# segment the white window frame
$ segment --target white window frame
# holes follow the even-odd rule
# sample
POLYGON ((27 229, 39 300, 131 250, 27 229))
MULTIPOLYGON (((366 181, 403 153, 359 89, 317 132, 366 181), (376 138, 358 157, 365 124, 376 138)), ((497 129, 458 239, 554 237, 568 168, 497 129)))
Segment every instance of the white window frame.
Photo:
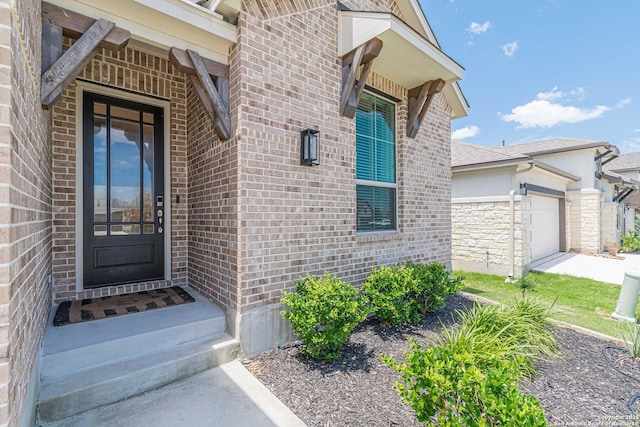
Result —
MULTIPOLYGON (((357 230, 357 208, 356 211, 356 234, 368 235, 374 233, 382 233, 393 234, 398 233, 400 228, 399 223, 398 200, 398 124, 398 103, 397 101, 380 94, 365 89, 364 92, 377 98, 382 99, 394 105, 394 128, 393 132, 394 138, 394 183, 390 183, 366 180, 356 179, 356 185, 375 187, 392 188, 394 189, 394 219, 395 226, 393 229, 383 230, 357 230)), ((357 162, 356 164, 356 177, 357 175, 357 162)))

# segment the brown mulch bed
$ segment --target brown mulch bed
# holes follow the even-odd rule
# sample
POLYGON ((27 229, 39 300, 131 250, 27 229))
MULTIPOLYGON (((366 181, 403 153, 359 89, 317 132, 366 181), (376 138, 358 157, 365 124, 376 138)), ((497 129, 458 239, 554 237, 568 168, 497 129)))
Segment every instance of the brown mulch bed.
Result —
MULTIPOLYGON (((245 366, 303 421, 311 426, 420 426, 412 409, 400 399, 392 387, 398 375, 380 361, 379 354, 387 354, 400 359, 408 348, 407 339, 414 338, 421 342, 427 343, 436 338, 445 326, 454 324, 457 318, 456 310, 472 307, 474 302, 460 295, 447 298, 447 306, 428 316, 419 325, 396 328, 387 327, 372 319, 365 321, 352 335, 341 358, 331 363, 316 362, 303 355, 297 345, 283 350, 274 349, 244 361, 245 366)), ((538 376, 522 384, 520 389, 539 398, 550 425, 599 425, 616 426, 639 425, 640 417, 636 417, 627 407, 628 398, 640 391, 640 362, 630 358, 624 349, 608 342, 573 330, 558 327, 555 332, 559 345, 559 354, 557 358, 537 364, 538 376), (605 351, 611 361, 622 373, 615 370, 607 362, 602 352, 606 346, 612 346, 605 351)), ((634 407, 640 413, 640 397, 634 407)))

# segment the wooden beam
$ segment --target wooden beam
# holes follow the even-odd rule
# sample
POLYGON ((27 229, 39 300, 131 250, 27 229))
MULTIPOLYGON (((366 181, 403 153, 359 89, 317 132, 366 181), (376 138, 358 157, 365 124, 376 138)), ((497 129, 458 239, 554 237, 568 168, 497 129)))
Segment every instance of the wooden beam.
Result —
MULTIPOLYGON (((61 27, 65 36, 75 39, 79 39, 97 20, 62 8, 47 2, 42 2, 42 21, 61 27)), ((99 47, 114 51, 118 51, 125 47, 130 38, 130 32, 119 28, 113 28, 104 39, 100 42, 99 47)))
POLYGON ((438 79, 426 82, 422 85, 408 91, 408 108, 407 131, 407 136, 414 139, 420 128, 422 122, 429 108, 434 96, 444 88, 445 83, 443 79, 438 79))
MULTIPOLYGON (((369 62, 376 58, 380 53, 383 46, 383 41, 377 38, 369 40, 366 44, 364 54, 360 64, 364 64, 369 62)), ((357 48, 346 54, 343 58, 343 66, 347 66, 351 64, 353 60, 354 55, 357 48)))
POLYGON ((361 45, 343 57, 343 77, 340 110, 341 115, 351 118, 355 117, 356 110, 374 59, 379 55, 383 45, 380 39, 374 38, 361 45), (356 80, 358 69, 363 66, 360 74, 360 78, 356 80))
POLYGON ((114 23, 101 19, 96 22, 42 75, 41 94, 41 102, 45 108, 49 108, 61 95, 64 88, 75 78, 97 53, 100 43, 115 26, 114 23))
MULTIPOLYGON (((173 47, 170 49, 169 58, 171 63, 180 71, 194 76, 196 73, 193 63, 188 53, 184 50, 173 47)), ((229 66, 211 60, 206 58, 201 58, 209 74, 213 76, 229 79, 229 66)))
MULTIPOLYGON (((196 72, 195 78, 191 81, 197 80, 198 84, 194 85, 205 106, 207 109, 214 124, 214 129, 221 139, 225 140, 231 138, 231 122, 229 112, 229 107, 225 104, 224 100, 229 98, 227 94, 226 97, 220 95, 202 59, 198 53, 191 50, 187 50, 196 72)), ((228 88, 228 86, 220 85, 228 88)))
POLYGON ((60 57, 62 54, 62 43, 63 35, 62 28, 49 22, 43 21, 42 24, 42 47, 41 60, 42 58, 41 69, 42 73, 46 72, 60 57))

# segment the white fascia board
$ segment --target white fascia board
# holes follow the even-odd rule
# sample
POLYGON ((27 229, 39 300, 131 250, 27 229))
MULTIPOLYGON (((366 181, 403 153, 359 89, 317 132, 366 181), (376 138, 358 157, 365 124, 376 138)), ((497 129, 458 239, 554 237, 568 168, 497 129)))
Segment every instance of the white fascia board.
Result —
POLYGON ((197 50, 203 57, 228 65, 229 47, 237 41, 236 27, 221 19, 218 14, 199 7, 185 0, 48 0, 53 4, 95 19, 102 18, 113 22, 120 28, 130 31, 132 39, 138 40, 167 51, 172 47, 197 50))
MULTIPOLYGON (((448 82, 456 81, 462 78, 464 69, 435 45, 416 32, 400 19, 389 13, 341 11, 339 21, 338 56, 343 56, 360 45, 376 37, 380 38, 384 43, 383 48, 378 58, 374 62, 374 69, 380 60, 393 54, 400 57, 400 63, 395 63, 394 67, 406 73, 421 70, 407 69, 405 62, 410 62, 414 65, 422 65, 430 68, 434 67, 442 74, 441 78, 448 82)), ((423 80, 415 85, 424 83, 424 78, 423 80)))
POLYGON ((469 111, 469 107, 467 102, 457 82, 447 83, 447 84, 443 90, 444 95, 452 109, 451 114, 451 118, 454 119, 464 117, 468 115, 469 111))

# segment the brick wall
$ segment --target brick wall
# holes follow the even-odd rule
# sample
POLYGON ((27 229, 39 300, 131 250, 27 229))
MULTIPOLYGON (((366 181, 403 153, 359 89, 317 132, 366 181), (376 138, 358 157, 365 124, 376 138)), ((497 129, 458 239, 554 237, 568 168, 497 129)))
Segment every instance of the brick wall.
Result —
POLYGON ((238 215, 237 136, 223 142, 215 135, 210 119, 193 87, 189 85, 187 100, 188 154, 188 279, 189 285, 222 307, 235 309, 238 297, 237 286, 238 247, 237 243, 238 227, 237 219, 238 215))
MULTIPOLYGON (((511 249, 510 244, 511 210, 509 200, 486 201, 453 201, 451 209, 452 213, 452 260, 453 268, 457 270, 478 272, 508 276, 511 272, 511 249)), ((514 204, 514 278, 521 277, 526 271, 530 262, 528 217, 530 208, 529 202, 517 195, 514 204)))
MULTIPOLYGON (((170 121, 170 135, 165 136, 165 143, 171 143, 170 153, 171 169, 171 193, 165 188, 165 198, 171 198, 171 229, 172 283, 178 285, 187 283, 187 112, 186 76, 173 67, 166 57, 160 57, 127 47, 118 53, 102 50, 79 75, 78 79, 144 95, 150 95, 170 101, 171 116, 164 119, 170 121), (181 195, 181 203, 175 203, 175 195, 181 195)), ((118 294, 126 292, 145 290, 168 286, 165 280, 80 291, 76 286, 76 162, 80 159, 76 159, 76 116, 81 106, 76 105, 76 94, 77 86, 74 80, 64 91, 63 95, 53 108, 53 199, 54 210, 53 247, 53 293, 55 302, 66 300, 118 294)), ((72 42, 66 37, 64 43, 66 49, 72 42)))
MULTIPOLYGON (((239 79, 238 90, 230 95, 239 101, 235 123, 238 148, 239 206, 239 282, 238 310, 244 314, 278 304, 283 289, 291 289, 296 278, 307 273, 320 274, 328 270, 353 283, 361 283, 372 267, 408 260, 450 262, 450 121, 444 99, 441 95, 433 102, 417 138, 409 140, 405 135, 407 89, 374 74, 367 83, 401 100, 397 105, 398 233, 356 234, 355 133, 355 121, 339 115, 341 80, 340 60, 336 56, 338 14, 334 2, 314 2, 315 7, 280 14, 263 12, 273 10, 263 1, 248 1, 238 23, 239 44, 236 61, 242 72, 234 77, 239 79), (300 131, 308 127, 317 128, 321 131, 320 165, 312 168, 299 165, 300 131)), ((276 322, 275 318, 264 323, 276 322)))
POLYGON ((48 279, 51 266, 51 160, 49 138, 49 114, 42 110, 39 101, 40 56, 40 2, 36 1, 0 2, 0 279, 0 424, 15 425, 31 418, 36 383, 33 379, 51 301, 48 279))

